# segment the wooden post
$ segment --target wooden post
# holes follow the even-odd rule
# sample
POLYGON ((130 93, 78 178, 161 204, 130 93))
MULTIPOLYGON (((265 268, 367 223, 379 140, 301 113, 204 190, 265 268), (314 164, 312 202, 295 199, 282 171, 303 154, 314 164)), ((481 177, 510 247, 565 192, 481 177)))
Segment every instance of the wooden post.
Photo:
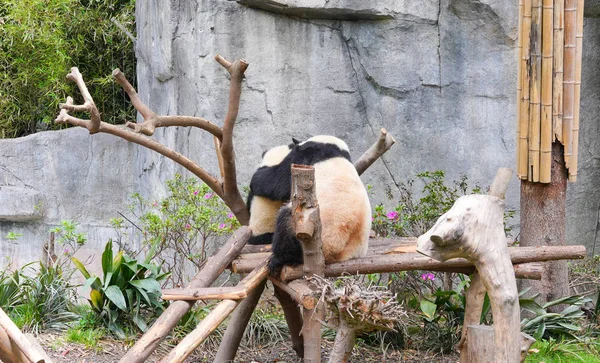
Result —
MULTIPOLYGON (((121 359, 119 363, 145 362, 158 345, 174 327, 177 323, 193 306, 196 301, 174 301, 161 315, 152 326, 121 359)), ((238 254, 251 236, 251 230, 247 227, 243 226, 235 231, 233 235, 224 245, 206 264, 203 269, 199 271, 189 285, 190 288, 205 287, 209 287, 238 254)))
MULTIPOLYGON (((495 353, 494 346, 488 343, 494 339, 494 329, 492 326, 482 325, 469 325, 467 328, 468 333, 471 338, 469 343, 466 348, 466 362, 493 362, 495 353)), ((527 334, 521 332, 521 344, 520 348, 521 354, 520 362, 523 362, 531 345, 535 342, 534 338, 527 334)), ((461 363, 463 355, 461 351, 461 363)))
MULTIPOLYGON (((468 195, 458 199, 450 210, 439 218, 435 226, 425 234, 419 237, 417 250, 425 255, 443 261, 458 257, 470 259, 476 267, 480 278, 490 297, 495 326, 494 332, 495 362, 518 362, 520 355, 520 344, 518 340, 520 332, 520 315, 518 303, 518 294, 515 277, 505 239, 503 220, 504 201, 494 196, 468 195)), ((471 301, 480 301, 480 295, 478 290, 471 301)), ((477 318, 471 315, 469 319, 477 318)), ((479 290, 480 285, 476 282, 479 290)))
POLYGON ((7 363, 29 363, 29 360, 17 346, 14 341, 10 339, 4 328, 0 326, 0 361, 7 363))
MULTIPOLYGON (((553 146, 551 180, 551 184, 532 183, 525 180, 521 181, 521 191, 520 206, 521 212, 520 247, 533 247, 542 245, 550 247, 565 246, 566 206, 567 171, 565 167, 562 144, 554 142, 553 146)), ((530 293, 539 293, 539 302, 543 303, 568 295, 568 269, 566 261, 557 261, 544 264, 545 271, 541 282, 534 282, 524 281, 520 282, 521 289, 532 287, 530 293)))
MULTIPOLYGON (((292 183, 292 208, 296 237, 302 243, 304 259, 304 274, 306 278, 313 275, 324 276, 325 266, 325 260, 322 252, 321 227, 318 202, 316 198, 316 190, 314 174, 315 172, 313 166, 303 166, 293 164, 291 169, 292 183)), ((303 324, 302 333, 304 337, 304 362, 316 363, 321 361, 321 320, 323 320, 323 309, 320 305, 312 309, 303 309, 303 324)))
MULTIPOLYGON (((469 289, 467 290, 465 314, 460 343, 459 341, 458 348, 461 352, 460 359, 461 363, 468 363, 467 355, 462 351, 468 346, 467 342, 468 332, 467 327, 470 325, 479 325, 481 317, 486 290, 478 272, 471 275, 471 281, 469 289)), ((513 172, 507 168, 500 168, 497 173, 488 194, 497 198, 504 199, 513 172)))

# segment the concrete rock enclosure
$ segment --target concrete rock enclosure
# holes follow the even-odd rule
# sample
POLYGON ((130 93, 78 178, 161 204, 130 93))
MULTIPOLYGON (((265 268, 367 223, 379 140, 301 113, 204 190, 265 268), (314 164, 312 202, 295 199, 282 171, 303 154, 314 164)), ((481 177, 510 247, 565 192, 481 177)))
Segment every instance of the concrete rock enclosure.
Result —
MULTIPOLYGON (((217 52, 228 59, 245 58, 250 64, 243 87, 240 112, 234 133, 240 185, 247 185, 262 152, 271 146, 318 134, 332 134, 347 140, 355 159, 374 142, 381 126, 389 129, 398 143, 362 177, 364 182, 374 185, 373 202, 386 201, 388 192, 397 197, 397 184, 421 171, 444 169, 450 180, 462 172, 485 187, 500 166, 514 167, 516 124, 516 77, 517 1, 434 0, 378 1, 342 0, 243 0, 153 1, 137 1, 138 93, 156 113, 200 116, 221 125, 226 109, 229 83, 224 70, 212 59, 217 52)), ((9 198, 4 185, 32 190, 25 200, 44 200, 42 214, 27 221, 0 215, 1 256, 26 254, 4 238, 11 231, 25 234, 18 243, 35 252, 47 236, 47 229, 65 219, 76 219, 90 235, 90 241, 101 247, 110 235, 108 220, 124 209, 128 195, 138 191, 151 198, 165 194, 162 182, 183 170, 155 153, 107 135, 87 135, 86 130, 72 130, 42 133, 17 140, 0 140, 0 206, 9 198)), ((585 18, 582 86, 579 182, 569 185, 567 238, 570 244, 585 244, 591 250, 597 235, 600 194, 595 182, 600 176, 600 127, 596 121, 600 115, 600 76, 600 18, 585 18)), ((155 138, 193 159, 213 173, 218 173, 212 137, 195 129, 158 129, 155 138)), ((508 208, 518 208, 518 182, 514 178, 507 196, 508 208)), ((600 14, 593 0, 586 8, 587 17, 600 14)), ((22 207, 21 213, 29 213, 30 207, 22 207)))

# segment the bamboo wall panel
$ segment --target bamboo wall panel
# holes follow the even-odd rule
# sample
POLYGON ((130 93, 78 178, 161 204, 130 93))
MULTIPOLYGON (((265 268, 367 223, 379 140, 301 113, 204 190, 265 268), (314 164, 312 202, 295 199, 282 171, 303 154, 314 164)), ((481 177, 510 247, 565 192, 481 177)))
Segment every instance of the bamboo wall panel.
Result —
POLYGON ((551 183, 552 143, 556 141, 563 143, 565 164, 569 171, 569 181, 575 181, 577 173, 577 151, 578 145, 583 25, 583 12, 584 0, 519 0, 519 22, 517 100, 518 123, 517 128, 517 173, 520 178, 533 182, 551 183))

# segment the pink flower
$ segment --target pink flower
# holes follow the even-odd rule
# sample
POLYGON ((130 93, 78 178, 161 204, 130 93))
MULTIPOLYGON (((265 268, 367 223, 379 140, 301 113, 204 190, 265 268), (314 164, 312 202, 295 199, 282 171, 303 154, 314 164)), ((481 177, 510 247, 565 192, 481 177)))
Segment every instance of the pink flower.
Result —
POLYGON ((230 212, 227 214, 228 219, 229 218, 230 219, 234 218, 234 214, 230 212))
POLYGON ((186 224, 185 227, 185 229, 189 229, 187 230, 191 229, 191 225, 190 224, 186 224))
POLYGON ((196 196, 199 194, 199 191, 197 190, 192 193, 196 196))
POLYGON ((421 275, 421 279, 425 281, 429 280, 434 281, 435 279, 435 275, 432 273, 425 273, 421 275))
POLYGON ((208 192, 210 193, 206 193, 204 196, 204 199, 208 199, 213 198, 211 197, 215 194, 211 192, 208 192))
POLYGON ((153 204, 154 207, 158 207, 158 203, 155 201, 153 204))
POLYGON ((219 223, 219 229, 223 229, 227 226, 226 225, 225 223, 221 223, 220 225, 219 223))
POLYGON ((374 221, 374 217, 372 215, 371 219, 372 223, 374 221))
POLYGON ((390 211, 392 212, 388 212, 386 215, 388 219, 393 220, 397 218, 399 214, 395 211, 390 211))

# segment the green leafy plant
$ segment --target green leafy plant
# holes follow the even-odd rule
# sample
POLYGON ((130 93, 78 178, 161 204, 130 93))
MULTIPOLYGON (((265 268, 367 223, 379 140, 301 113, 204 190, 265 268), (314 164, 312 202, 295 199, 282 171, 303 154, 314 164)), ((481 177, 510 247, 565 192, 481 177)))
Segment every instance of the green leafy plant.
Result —
POLYGON ((534 301, 536 296, 526 299, 521 297, 520 302, 520 307, 533 313, 534 317, 522 319, 521 323, 522 331, 533 336, 536 340, 553 338, 556 339, 567 337, 572 338, 576 338, 576 334, 582 329, 579 324, 585 315, 581 309, 583 305, 591 301, 591 299, 579 296, 571 296, 562 298, 540 305, 534 301), (552 313, 547 311, 551 307, 564 304, 568 306, 559 313, 552 313))
POLYGON ((23 281, 26 277, 22 275, 22 270, 18 269, 12 272, 11 273, 8 268, 3 271, 0 271, 0 308, 10 313, 14 308, 15 306, 19 305, 22 300, 22 296, 20 292, 23 281))
POLYGON ((93 311, 97 313, 107 328, 116 336, 120 338, 126 338, 126 331, 135 330, 135 326, 143 332, 147 329, 148 321, 154 318, 156 314, 162 312, 164 308, 160 299, 161 293, 160 281, 164 280, 170 273, 161 273, 161 267, 151 263, 152 254, 147 255, 143 262, 139 262, 120 251, 113 257, 112 240, 106 244, 102 257, 102 277, 91 275, 80 261, 74 257, 71 259, 86 280, 84 288, 91 287, 90 296, 88 300, 93 311))
MULTIPOLYGON (((133 194, 130 209, 139 222, 137 227, 141 230, 143 242, 146 247, 154 249, 154 258, 168 270, 172 272, 171 283, 175 285, 184 283, 190 280, 185 271, 196 271, 202 267, 206 260, 208 250, 217 237, 228 234, 240 226, 239 222, 224 204, 207 185, 198 183, 196 178, 183 179, 180 175, 176 175, 174 179, 167 181, 168 197, 158 201, 150 201, 143 198, 138 194, 133 194)), ((119 220, 114 220, 113 225, 122 228, 124 223, 119 220)))

